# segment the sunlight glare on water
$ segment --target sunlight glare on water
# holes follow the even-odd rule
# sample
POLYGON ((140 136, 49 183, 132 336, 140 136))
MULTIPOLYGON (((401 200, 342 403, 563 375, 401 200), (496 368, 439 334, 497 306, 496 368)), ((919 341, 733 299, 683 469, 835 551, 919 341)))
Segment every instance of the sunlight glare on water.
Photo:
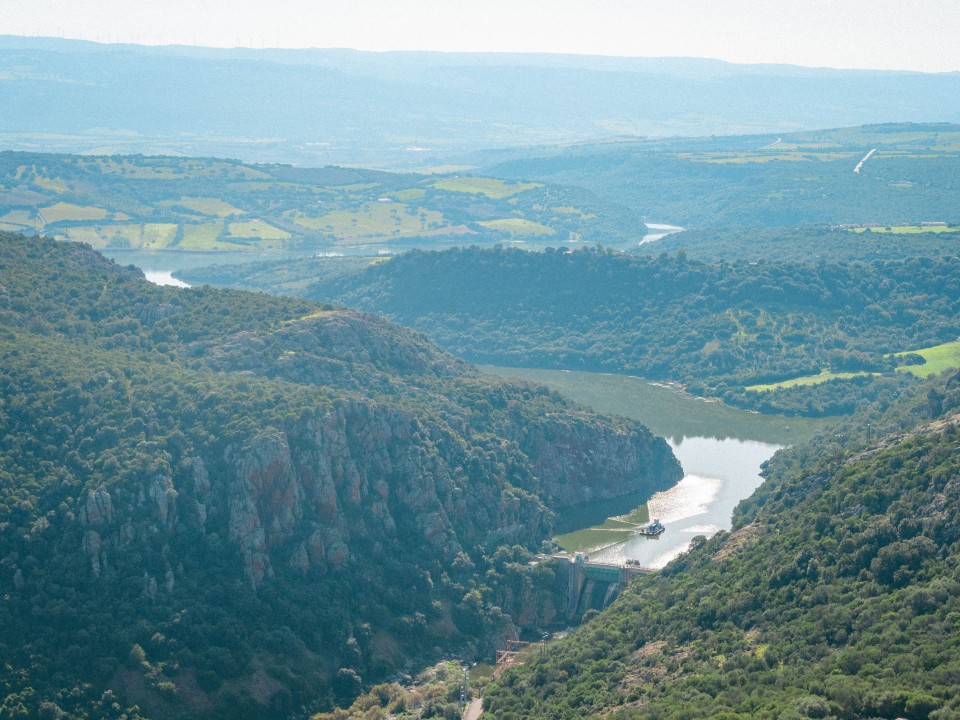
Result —
POLYGON ((762 464, 782 446, 749 440, 689 437, 670 444, 685 470, 685 476, 673 487, 652 496, 647 504, 650 519, 660 519, 667 531, 658 537, 632 536, 624 542, 591 554, 591 560, 622 563, 628 559, 635 560, 644 567, 659 569, 688 548, 691 540, 698 535, 709 537, 717 532, 730 529, 733 510, 738 502, 752 493, 762 482, 760 471, 762 464))
POLYGON ((721 481, 717 478, 704 477, 696 475, 687 475, 671 489, 655 494, 647 503, 650 519, 657 518, 666 524, 707 513, 710 505, 716 498, 721 488, 721 481))

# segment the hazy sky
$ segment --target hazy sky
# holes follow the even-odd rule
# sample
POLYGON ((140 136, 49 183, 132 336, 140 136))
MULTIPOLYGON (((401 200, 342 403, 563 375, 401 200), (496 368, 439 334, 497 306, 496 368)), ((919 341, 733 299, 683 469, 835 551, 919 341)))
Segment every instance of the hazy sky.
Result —
POLYGON ((193 44, 224 47, 346 47, 364 50, 516 51, 636 56, 677 56, 714 57, 736 62, 777 62, 830 67, 960 71, 960 0, 332 0, 0 0, 0 34, 62 36, 109 42, 136 42, 146 44, 193 44))

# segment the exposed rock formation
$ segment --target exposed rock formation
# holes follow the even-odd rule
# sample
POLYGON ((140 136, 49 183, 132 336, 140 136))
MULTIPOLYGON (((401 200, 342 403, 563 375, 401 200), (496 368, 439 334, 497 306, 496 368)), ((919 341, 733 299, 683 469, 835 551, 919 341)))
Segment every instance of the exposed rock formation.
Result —
MULTIPOLYGON (((266 428, 243 443, 229 445, 221 458, 190 457, 181 486, 194 510, 189 521, 201 531, 222 531, 239 552, 246 581, 256 590, 282 569, 297 573, 339 571, 351 561, 358 543, 363 547, 400 542, 426 546, 446 559, 477 545, 530 544, 550 533, 554 508, 659 489, 677 480, 681 472, 667 445, 638 426, 620 427, 577 412, 557 413, 517 429, 518 442, 494 444, 483 453, 467 453, 459 433, 438 425, 427 428, 416 414, 368 401, 344 401, 284 429, 266 428), (224 470, 214 481, 208 468, 211 464, 224 470)), ((134 506, 120 509, 124 520, 112 531, 106 529, 116 512, 112 496, 102 489, 85 494, 78 519, 86 530, 82 549, 97 576, 106 560, 104 542, 124 547, 135 540, 178 531, 177 491, 171 479, 156 475, 144 481, 134 506)), ((149 575, 164 578, 149 585, 150 594, 174 588, 173 575, 152 567, 149 575)))

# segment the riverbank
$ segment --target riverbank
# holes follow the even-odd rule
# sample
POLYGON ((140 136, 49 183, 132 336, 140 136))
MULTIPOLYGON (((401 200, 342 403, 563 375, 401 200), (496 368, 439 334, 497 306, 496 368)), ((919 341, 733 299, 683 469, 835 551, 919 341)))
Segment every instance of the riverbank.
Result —
POLYGON ((543 383, 600 412, 623 415, 643 422, 655 433, 665 435, 684 469, 684 476, 676 486, 656 494, 643 503, 636 498, 625 498, 563 515, 558 543, 566 550, 586 552, 592 559, 621 565, 628 561, 656 570, 687 549, 694 538, 730 529, 733 509, 762 484, 761 467, 780 448, 806 440, 830 426, 830 421, 753 413, 686 395, 676 387, 629 376, 595 373, 482 366, 485 372, 543 383), (653 538, 633 534, 631 527, 652 518, 660 519, 667 528, 663 534, 653 538))

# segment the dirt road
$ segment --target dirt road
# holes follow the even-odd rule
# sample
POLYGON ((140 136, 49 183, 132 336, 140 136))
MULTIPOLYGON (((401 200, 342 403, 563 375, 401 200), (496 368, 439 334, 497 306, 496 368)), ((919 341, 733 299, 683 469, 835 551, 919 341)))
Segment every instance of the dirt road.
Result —
POLYGON ((466 709, 463 716, 463 720, 478 720, 482 712, 483 706, 482 698, 477 698, 472 700, 471 700, 466 709))

